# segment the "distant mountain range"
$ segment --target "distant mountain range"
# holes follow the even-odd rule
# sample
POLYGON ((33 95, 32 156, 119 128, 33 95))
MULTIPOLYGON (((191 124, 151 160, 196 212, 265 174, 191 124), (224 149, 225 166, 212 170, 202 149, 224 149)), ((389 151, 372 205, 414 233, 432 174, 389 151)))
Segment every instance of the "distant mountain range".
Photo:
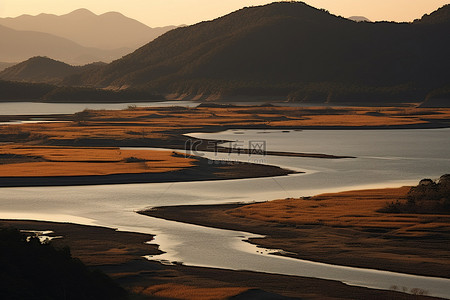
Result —
POLYGON ((90 72, 71 76, 65 80, 65 84, 88 85, 113 88, 136 87, 152 89, 180 98, 213 99, 225 99, 235 97, 273 97, 295 101, 339 102, 344 101, 361 103, 378 102, 420 102, 432 91, 450 83, 450 61, 447 56, 450 51, 450 19, 448 15, 450 4, 414 23, 370 22, 356 22, 332 15, 323 10, 319 10, 300 2, 279 2, 263 6, 246 8, 215 20, 173 30, 121 59, 90 72))
POLYGON ((349 17, 348 19, 358 22, 372 22, 369 19, 363 16, 351 16, 353 17, 349 17))
POLYGON ((85 9, 80 9, 62 16, 42 14, 36 16, 24 15, 14 18, 0 18, 0 62, 19 62, 34 56, 47 56, 73 64, 84 64, 96 61, 102 61, 109 62, 126 54, 151 41, 160 35, 174 28, 174 26, 151 28, 135 20, 126 17, 119 13, 113 12, 97 15, 85 9))
MULTIPOLYGON (((273 99, 306 102, 335 103, 350 103, 364 105, 382 105, 390 103, 421 102, 431 97, 438 98, 447 97, 450 84, 450 61, 447 56, 450 51, 450 4, 412 23, 376 22, 357 22, 332 15, 324 10, 316 9, 301 2, 278 2, 267 5, 245 8, 215 20, 172 30, 128 55, 107 65, 95 66, 86 71, 68 73, 58 84, 70 86, 85 86, 121 90, 131 88, 165 95, 173 99, 224 100, 273 99)), ((10 70, 16 79, 25 78, 25 73, 10 70)), ((53 78, 62 78, 61 74, 53 78)))
POLYGON ((17 31, 0 25, 0 56, 0 62, 19 62, 34 56, 48 56, 58 60, 73 64, 84 64, 96 61, 104 61, 109 62, 122 56, 128 53, 129 49, 102 50, 102 49, 84 47, 70 40, 46 33, 31 31, 17 31))
POLYGON ((36 16, 24 15, 14 18, 0 18, 0 24, 9 28, 22 31, 33 31, 44 32, 71 40, 83 46, 104 49, 110 49, 125 48, 136 49, 177 26, 172 26, 153 28, 135 20, 127 17, 117 12, 109 12, 101 15, 97 15, 86 9, 79 9, 67 14, 59 16, 50 14, 40 14, 36 16))

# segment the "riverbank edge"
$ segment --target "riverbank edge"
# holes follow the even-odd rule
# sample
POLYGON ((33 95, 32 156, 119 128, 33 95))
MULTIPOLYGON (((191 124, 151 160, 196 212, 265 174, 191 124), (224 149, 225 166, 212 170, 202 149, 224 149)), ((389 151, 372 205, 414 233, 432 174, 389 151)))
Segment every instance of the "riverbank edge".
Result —
MULTIPOLYGON (((339 258, 329 255, 319 254, 309 251, 299 252, 301 251, 292 252, 288 249, 273 244, 273 238, 281 239, 286 237, 285 243, 289 244, 289 237, 295 236, 304 232, 317 230, 317 238, 325 231, 336 229, 339 235, 345 229, 341 228, 334 228, 330 226, 317 225, 297 226, 290 228, 285 224, 273 222, 268 222, 230 215, 228 211, 256 203, 233 203, 229 204, 205 205, 192 205, 170 206, 155 207, 147 210, 138 211, 137 213, 151 217, 172 221, 226 230, 230 230, 250 233, 265 236, 262 238, 252 238, 246 241, 259 247, 277 250, 286 250, 273 254, 298 259, 302 259, 317 262, 359 268, 365 268, 423 276, 450 278, 448 271, 449 267, 443 267, 438 270, 432 269, 422 262, 413 261, 406 264, 399 262, 391 261, 380 259, 365 259, 364 257, 354 258, 350 252, 345 259, 339 258)), ((309 242, 314 242, 313 238, 309 242)))
POLYGON ((54 176, 32 177, 0 177, 0 188, 17 187, 62 186, 76 186, 99 185, 124 184, 166 183, 229 180, 262 178, 284 176, 296 174, 301 174, 304 172, 295 171, 271 165, 242 162, 232 162, 216 160, 211 160, 200 157, 195 157, 197 161, 194 166, 175 171, 160 173, 145 173, 123 174, 99 175, 77 176, 54 176))
POLYGON ((255 291, 261 296, 280 296, 275 299, 363 299, 412 299, 439 299, 434 297, 424 296, 414 296, 396 291, 380 290, 347 285, 339 281, 247 271, 221 269, 204 267, 186 266, 181 264, 165 265, 155 261, 149 261, 141 256, 148 255, 157 255, 163 253, 156 244, 152 243, 153 235, 140 233, 120 231, 110 228, 94 225, 81 225, 77 224, 46 221, 0 219, 0 226, 16 228, 22 230, 54 230, 54 235, 63 237, 51 241, 58 247, 69 246, 74 257, 79 258, 91 268, 101 270, 110 276, 132 293, 143 288, 155 286, 159 288, 174 282, 174 287, 178 289, 184 286, 208 289, 242 287, 249 290, 241 294, 243 298, 248 291, 255 291), (117 244, 122 244, 128 247, 129 253, 118 251, 117 244))

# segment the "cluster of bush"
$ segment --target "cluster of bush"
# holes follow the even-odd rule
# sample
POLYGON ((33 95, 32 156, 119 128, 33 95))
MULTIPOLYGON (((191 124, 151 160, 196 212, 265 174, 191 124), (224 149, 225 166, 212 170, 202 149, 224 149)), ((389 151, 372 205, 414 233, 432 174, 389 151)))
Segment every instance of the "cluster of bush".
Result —
POLYGON ((399 200, 387 204, 380 212, 393 213, 415 213, 446 214, 450 214, 450 174, 440 176, 440 178, 437 182, 430 179, 422 179, 417 187, 412 187, 408 193, 406 201, 399 201, 399 200))

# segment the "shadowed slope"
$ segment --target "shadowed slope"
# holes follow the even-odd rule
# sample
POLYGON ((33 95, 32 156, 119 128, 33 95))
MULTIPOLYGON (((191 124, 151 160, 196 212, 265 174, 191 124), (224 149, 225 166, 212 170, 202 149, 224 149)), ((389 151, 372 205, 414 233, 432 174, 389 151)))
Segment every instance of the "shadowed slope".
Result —
POLYGON ((33 57, 28 60, 10 67, 1 72, 0 73, 0 79, 12 81, 20 81, 42 83, 57 83, 67 76, 89 70, 98 67, 104 63, 95 63, 87 65, 81 67, 77 66, 72 66, 62 62, 45 57, 33 57))
MULTIPOLYGON (((365 103, 384 101, 399 102, 406 101, 421 102, 429 91, 441 87, 449 81, 448 70, 450 66, 447 57, 450 46, 449 39, 443 39, 448 31, 448 23, 428 25, 423 22, 412 24, 354 22, 314 8, 300 2, 280 2, 263 6, 245 8, 216 20, 174 30, 139 49, 133 53, 98 70, 70 78, 65 82, 73 84, 88 84, 119 87, 138 86, 158 89, 162 92, 202 96, 206 98, 219 95, 223 98, 230 96, 276 96, 298 101, 347 101, 365 103)), ((439 14, 448 10, 445 6, 439 14)))

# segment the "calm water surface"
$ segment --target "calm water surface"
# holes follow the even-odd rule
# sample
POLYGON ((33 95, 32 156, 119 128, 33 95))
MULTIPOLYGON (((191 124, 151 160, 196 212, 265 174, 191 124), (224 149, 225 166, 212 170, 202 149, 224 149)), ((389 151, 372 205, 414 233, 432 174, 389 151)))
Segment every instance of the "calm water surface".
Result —
POLYGON ((291 131, 286 133, 279 131, 229 131, 213 134, 192 134, 198 137, 243 141, 265 141, 268 150, 273 150, 350 155, 359 157, 355 159, 330 160, 305 158, 241 156, 224 154, 204 153, 208 157, 227 160, 258 161, 304 171, 307 173, 273 178, 181 183, 135 184, 102 186, 10 188, 0 189, 0 218, 22 218, 55 221, 70 221, 83 224, 94 224, 131 231, 157 234, 155 242, 168 253, 152 258, 158 260, 181 261, 186 264, 231 269, 241 269, 337 280, 353 285, 387 289, 394 285, 428 290, 432 295, 450 298, 450 280, 322 264, 274 256, 264 249, 259 249, 241 240, 255 235, 242 232, 228 231, 178 223, 137 215, 134 211, 149 207, 168 205, 225 203, 240 201, 250 202, 312 195, 323 192, 339 191, 358 188, 398 186, 417 183, 419 179, 426 177, 436 178, 445 173, 450 173, 450 129, 432 130, 346 131, 291 131))
POLYGON ((135 105, 138 107, 156 107, 179 106, 194 107, 200 104, 190 101, 163 101, 159 102, 148 102, 126 103, 51 103, 29 102, 0 102, 0 115, 40 115, 63 114, 71 114, 82 111, 85 109, 101 110, 99 109, 116 110, 124 109, 131 105, 135 105))
MULTIPOLYGON (((198 106, 201 102, 176 100, 167 100, 169 101, 149 102, 123 103, 51 103, 29 102, 0 102, 0 115, 39 115, 62 114, 71 114, 82 111, 85 109, 92 109, 97 110, 101 109, 114 110, 124 109, 131 105, 135 105, 138 107, 162 107, 175 106, 194 107, 198 106)), ((321 106, 321 104, 295 103, 286 103, 273 103, 277 106, 302 107, 312 107, 321 106)), ((237 103, 229 102, 229 104, 244 105, 251 106, 264 104, 264 101, 254 101, 252 102, 241 102, 237 103)))

